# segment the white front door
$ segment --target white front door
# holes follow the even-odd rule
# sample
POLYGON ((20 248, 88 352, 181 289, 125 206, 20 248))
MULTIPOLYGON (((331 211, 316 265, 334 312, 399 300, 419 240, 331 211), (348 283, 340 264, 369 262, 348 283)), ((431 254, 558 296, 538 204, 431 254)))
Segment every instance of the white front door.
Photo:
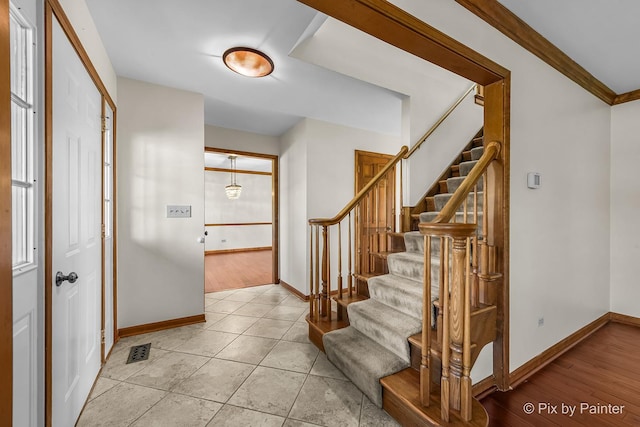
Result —
POLYGON ((76 421, 99 371, 101 363, 100 352, 102 258, 101 225, 102 200, 101 177, 102 171, 101 116, 101 96, 55 17, 53 21, 52 66, 53 79, 52 202, 52 364, 52 415, 53 427, 73 426, 76 421), (73 272, 78 279, 56 281, 57 275, 71 278, 73 272))

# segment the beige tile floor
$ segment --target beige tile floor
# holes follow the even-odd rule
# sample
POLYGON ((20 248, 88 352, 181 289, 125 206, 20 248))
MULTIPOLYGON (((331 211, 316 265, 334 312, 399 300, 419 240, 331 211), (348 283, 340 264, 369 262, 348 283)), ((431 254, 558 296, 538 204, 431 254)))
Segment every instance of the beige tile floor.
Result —
POLYGON ((395 421, 369 401, 307 338, 308 328, 304 319, 309 306, 276 284, 256 287, 205 294, 206 323, 125 338, 118 342, 101 374, 77 425, 81 426, 180 426, 267 426, 301 427, 312 426, 398 426, 395 421), (150 360, 126 364, 130 346, 151 343, 150 360))

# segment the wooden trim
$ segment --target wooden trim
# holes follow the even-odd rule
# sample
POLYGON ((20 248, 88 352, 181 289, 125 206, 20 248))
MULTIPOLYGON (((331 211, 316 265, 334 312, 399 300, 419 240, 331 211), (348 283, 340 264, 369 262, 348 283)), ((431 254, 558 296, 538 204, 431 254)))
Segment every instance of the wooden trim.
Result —
POLYGON ((118 275, 117 238, 118 234, 117 221, 117 162, 117 110, 115 106, 110 104, 113 113, 112 126, 112 208, 113 212, 112 225, 112 235, 113 271, 112 275, 113 287, 112 303, 113 307, 113 348, 119 339, 117 329, 118 321, 117 312, 118 314, 117 306, 118 298, 117 287, 118 275))
POLYGON ((278 158, 278 156, 269 154, 252 152, 242 151, 223 148, 211 147, 204 147, 205 152, 211 152, 229 154, 234 154, 239 156, 243 156, 260 158, 269 159, 273 160, 278 158))
POLYGON ((205 313, 197 315, 173 319, 163 321, 144 324, 135 326, 127 327, 118 330, 118 336, 121 338, 138 335, 146 333, 153 332, 184 326, 206 322, 205 313))
POLYGON ((499 81, 507 75, 508 70, 401 9, 385 0, 345 0, 338 2, 331 2, 324 0, 297 0, 303 3, 405 51, 426 60, 452 72, 484 86, 499 81))
POLYGON ((220 254, 237 253, 250 252, 263 251, 272 250, 272 247, 267 247, 244 248, 231 249, 213 250, 211 250, 205 251, 205 255, 215 255, 220 254))
POLYGON ((604 326, 609 322, 610 316, 610 312, 605 314, 562 340, 521 366, 510 374, 510 382, 513 389, 559 357, 566 352, 604 326))
POLYGON ((249 174, 260 175, 271 176, 272 174, 271 172, 255 171, 238 169, 234 170, 226 168, 205 167, 204 169, 205 171, 214 172, 236 173, 241 174, 249 174))
POLYGON ((508 9, 497 1, 483 0, 455 0, 461 5, 507 36, 522 47, 527 50, 607 104, 612 105, 616 96, 615 92, 593 76, 585 69, 514 14, 508 9))
POLYGON ((53 110, 52 87, 52 37, 53 15, 51 4, 47 1, 45 5, 45 18, 44 22, 45 32, 45 133, 44 137, 45 143, 45 222, 44 230, 45 238, 45 273, 44 277, 45 297, 45 364, 44 368, 45 378, 45 426, 51 427, 52 423, 52 295, 52 194, 53 187, 52 176, 52 118, 53 110))
POLYGON ((225 148, 205 147, 205 152, 210 152, 232 154, 243 156, 267 159, 272 160, 272 173, 271 171, 272 183, 272 246, 273 250, 272 255, 272 283, 279 283, 279 157, 275 155, 226 149, 225 148))
POLYGON ((12 425, 13 391, 13 331, 12 288, 13 277, 12 264, 12 209, 11 166, 11 84, 10 71, 11 56, 10 48, 9 0, 0 0, 0 98, 2 102, 0 109, 0 207, 0 266, 0 418, 8 425, 12 425))
POLYGON ((627 325, 640 327, 640 318, 621 314, 613 312, 610 312, 610 321, 613 322, 627 325))
POLYGON ((496 385, 496 381, 495 376, 491 375, 473 385, 472 390, 473 397, 480 400, 492 393, 497 389, 496 385))
POLYGON ((75 30, 65 13, 63 8, 59 2, 59 0, 46 0, 47 4, 51 7, 53 12, 77 53, 90 76, 101 94, 106 98, 109 105, 113 107, 115 105, 107 89, 94 66, 88 54, 84 48, 75 30))
POLYGON ((213 223, 205 224, 205 227, 214 227, 233 226, 246 226, 267 225, 271 225, 274 223, 270 222, 248 222, 246 223, 213 223))
POLYGON ((280 286, 281 286, 294 295, 303 301, 308 302, 309 298, 309 295, 305 295, 297 289, 292 286, 284 281, 280 280, 279 282, 280 286))
POLYGON ((273 191, 272 196, 272 283, 279 283, 280 279, 279 272, 279 159, 276 155, 271 158, 272 162, 272 187, 273 191))
POLYGON ((616 105, 624 103, 633 101, 638 100, 640 99, 640 89, 637 90, 617 95, 613 101, 613 105, 616 105))

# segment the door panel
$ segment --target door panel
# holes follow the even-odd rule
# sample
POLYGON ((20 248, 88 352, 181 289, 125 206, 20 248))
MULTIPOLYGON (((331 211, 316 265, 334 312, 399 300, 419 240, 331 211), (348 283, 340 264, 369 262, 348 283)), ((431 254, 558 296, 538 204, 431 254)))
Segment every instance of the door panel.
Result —
MULTIPOLYGON (((394 230, 395 224, 394 216, 395 186, 395 167, 378 183, 360 205, 356 217, 356 233, 357 257, 356 272, 362 275, 379 275, 387 272, 385 259, 377 254, 386 252, 388 247, 388 240, 387 233, 394 230)), ((356 174, 355 181, 356 185, 355 192, 359 191, 379 173, 393 156, 383 154, 360 151, 355 152, 356 174)))
POLYGON ((54 427, 74 425, 99 371, 101 360, 100 348, 102 265, 101 227, 102 215, 101 163, 102 155, 101 128, 101 96, 58 22, 53 19, 53 100, 52 223, 52 262, 53 268, 52 291, 52 422, 54 427), (74 282, 64 281, 57 286, 55 276, 58 271, 66 275, 75 272, 79 278, 74 282))

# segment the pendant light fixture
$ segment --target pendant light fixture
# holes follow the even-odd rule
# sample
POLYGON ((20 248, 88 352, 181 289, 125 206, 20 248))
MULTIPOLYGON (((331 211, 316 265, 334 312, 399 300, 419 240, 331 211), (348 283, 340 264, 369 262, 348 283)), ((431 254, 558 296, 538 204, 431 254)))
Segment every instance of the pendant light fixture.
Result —
POLYGON ((274 62, 265 54, 258 50, 246 47, 234 47, 225 51, 222 58, 226 66, 233 71, 244 76, 251 77, 264 77, 272 73, 274 69, 274 62))
POLYGON ((226 195, 228 199, 233 200, 238 199, 241 193, 242 187, 241 185, 237 184, 236 179, 236 161, 237 155, 231 155, 227 158, 229 158, 231 166, 231 173, 230 171, 231 179, 231 184, 226 186, 225 189, 226 195))

